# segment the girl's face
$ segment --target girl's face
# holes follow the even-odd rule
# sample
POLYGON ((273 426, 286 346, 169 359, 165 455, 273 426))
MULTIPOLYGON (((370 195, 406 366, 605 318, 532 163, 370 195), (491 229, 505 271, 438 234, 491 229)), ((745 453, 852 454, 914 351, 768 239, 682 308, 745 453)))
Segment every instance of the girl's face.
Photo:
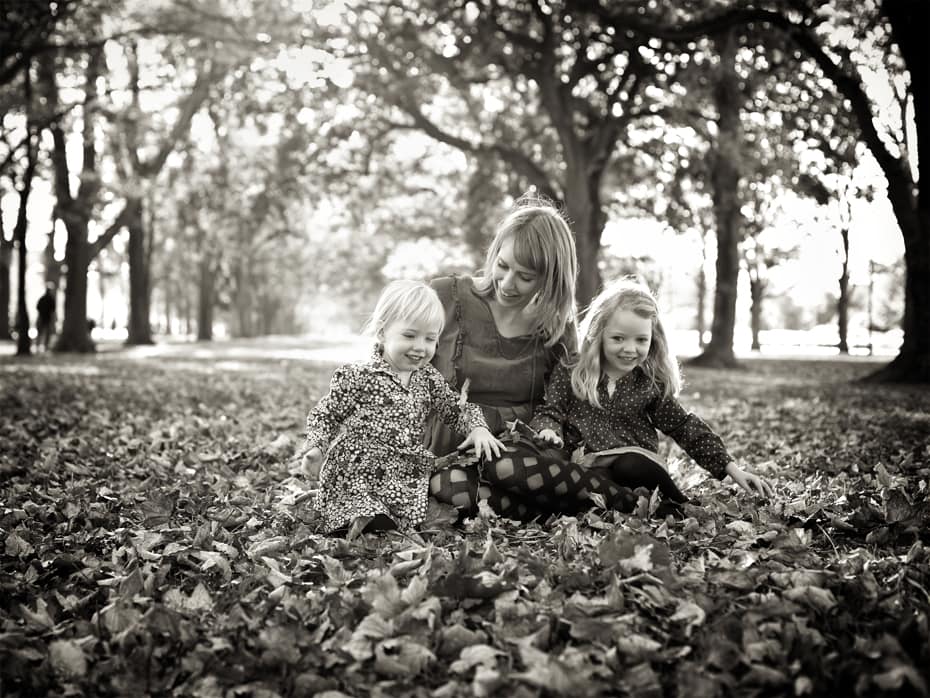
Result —
POLYGON ((497 303, 508 308, 523 308, 532 300, 539 288, 539 274, 534 270, 517 263, 514 254, 514 244, 513 239, 509 238, 502 243, 495 260, 491 275, 494 288, 494 297, 497 303))
POLYGON ((432 358, 435 352, 440 331, 440 325, 437 321, 432 323, 416 319, 395 320, 384 327, 379 338, 383 346, 382 357, 400 374, 408 374, 425 366, 432 358))
POLYGON ((607 321, 601 336, 602 371, 612 378, 616 378, 626 374, 646 359, 652 340, 652 318, 643 317, 631 310, 621 308, 616 310, 607 321))

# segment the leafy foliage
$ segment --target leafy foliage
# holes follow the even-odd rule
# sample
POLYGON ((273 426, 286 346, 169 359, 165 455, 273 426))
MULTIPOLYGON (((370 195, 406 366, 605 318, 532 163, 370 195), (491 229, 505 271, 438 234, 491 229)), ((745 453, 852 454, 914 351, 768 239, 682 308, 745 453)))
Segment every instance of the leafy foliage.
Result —
POLYGON ((650 517, 658 502, 641 498, 637 514, 625 516, 595 508, 581 516, 520 525, 485 512, 459 529, 439 506, 418 535, 365 534, 348 541, 319 536, 296 460, 305 411, 326 387, 331 365, 249 358, 248 349, 223 356, 132 359, 105 353, 89 364, 58 356, 38 363, 0 363, 0 529, 0 659, 3 695, 308 695, 329 690, 351 695, 925 695, 930 676, 928 449, 930 398, 924 391, 849 383, 871 367, 866 363, 753 361, 748 372, 692 371, 685 401, 723 433, 734 454, 777 483, 777 496, 767 504, 735 496, 728 485, 709 481, 673 447, 666 449, 675 476, 696 500, 680 519, 650 517))

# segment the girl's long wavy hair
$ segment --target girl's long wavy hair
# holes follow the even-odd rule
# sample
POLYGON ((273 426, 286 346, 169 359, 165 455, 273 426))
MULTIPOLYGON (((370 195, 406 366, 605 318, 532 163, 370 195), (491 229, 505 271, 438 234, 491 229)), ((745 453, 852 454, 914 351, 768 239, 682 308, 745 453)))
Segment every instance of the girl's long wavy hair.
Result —
POLYGON ((518 199, 510 213, 499 223, 493 240, 488 250, 482 273, 476 280, 475 287, 479 294, 487 297, 493 293, 492 273, 503 242, 512 239, 514 256, 517 263, 534 271, 540 279, 540 287, 531 303, 535 309, 537 321, 534 331, 542 337, 546 347, 557 343, 568 324, 574 322, 576 314, 574 296, 577 273, 577 259, 574 236, 565 219, 553 205, 542 197, 525 195, 518 199))
POLYGON ((582 338, 578 359, 572 370, 571 377, 572 389, 577 397, 601 408, 597 393, 597 388, 602 376, 602 339, 606 324, 617 310, 629 310, 652 321, 652 338, 647 355, 640 367, 649 378, 663 397, 674 397, 680 392, 681 378, 678 362, 670 352, 666 335, 660 319, 657 302, 649 288, 635 277, 624 277, 604 289, 592 302, 586 312, 580 328, 582 338))

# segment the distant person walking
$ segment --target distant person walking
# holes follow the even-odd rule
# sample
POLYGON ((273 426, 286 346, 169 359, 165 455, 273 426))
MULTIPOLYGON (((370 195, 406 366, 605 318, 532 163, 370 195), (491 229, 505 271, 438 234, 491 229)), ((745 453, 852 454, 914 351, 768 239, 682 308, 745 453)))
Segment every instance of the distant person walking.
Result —
POLYGON ((50 343, 55 333, 56 321, 56 307, 55 284, 48 282, 44 293, 38 301, 36 306, 37 312, 37 319, 36 323, 37 335, 37 347, 42 349, 48 351, 50 343))

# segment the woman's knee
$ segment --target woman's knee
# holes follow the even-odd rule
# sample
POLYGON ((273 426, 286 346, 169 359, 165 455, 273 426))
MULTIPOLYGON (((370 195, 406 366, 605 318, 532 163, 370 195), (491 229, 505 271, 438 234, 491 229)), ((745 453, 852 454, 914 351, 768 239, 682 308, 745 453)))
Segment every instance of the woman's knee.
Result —
POLYGON ((551 470, 562 471, 566 462, 564 454, 557 449, 542 449, 520 444, 509 448, 498 458, 485 464, 485 473, 488 480, 492 482, 504 485, 528 485, 530 489, 539 489, 533 486, 535 481, 549 479, 541 473, 545 470, 551 476, 551 470))
POLYGON ((430 481, 430 494, 437 500, 445 504, 449 504, 461 509, 473 507, 477 498, 477 474, 463 468, 449 468, 433 475, 430 481))

